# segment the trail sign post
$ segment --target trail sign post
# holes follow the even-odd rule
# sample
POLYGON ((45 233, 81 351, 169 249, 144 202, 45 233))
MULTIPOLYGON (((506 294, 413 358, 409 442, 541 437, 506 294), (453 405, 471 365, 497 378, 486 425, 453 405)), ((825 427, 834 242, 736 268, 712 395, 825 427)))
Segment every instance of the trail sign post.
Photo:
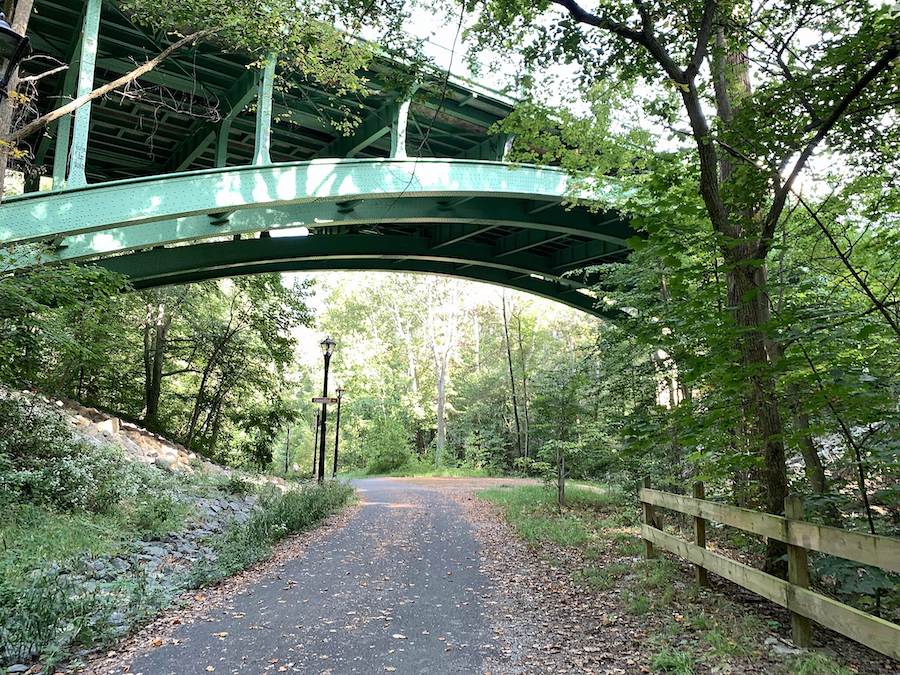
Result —
POLYGON ((329 397, 323 396, 321 397, 316 397, 312 398, 312 402, 318 404, 337 404, 340 398, 336 397, 329 397))
POLYGON ((341 408, 341 402, 344 391, 343 387, 338 386, 337 391, 338 395, 336 399, 337 405, 337 409, 335 429, 335 433, 334 456, 332 477, 336 478, 338 462, 338 455, 339 435, 341 408))

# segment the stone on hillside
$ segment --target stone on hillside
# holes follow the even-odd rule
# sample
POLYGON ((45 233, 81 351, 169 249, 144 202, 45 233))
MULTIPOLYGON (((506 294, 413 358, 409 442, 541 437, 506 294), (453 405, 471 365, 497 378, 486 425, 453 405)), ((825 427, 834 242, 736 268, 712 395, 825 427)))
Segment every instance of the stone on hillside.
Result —
POLYGON ((124 624, 126 620, 125 614, 119 611, 114 611, 109 615, 108 619, 108 623, 111 625, 116 626, 124 624))
POLYGON ((160 455, 155 458, 154 462, 156 466, 162 469, 169 471, 174 471, 177 458, 173 456, 167 455, 160 455))
POLYGON ((802 654, 806 650, 795 647, 775 637, 771 636, 765 639, 764 643, 768 648, 770 652, 777 656, 786 657, 796 656, 802 654))
POLYGON ((29 667, 23 664, 13 664, 7 669, 7 673, 11 674, 26 673, 29 669, 29 667))
POLYGON ((118 434, 120 430, 120 421, 118 418, 112 417, 97 423, 97 428, 101 433, 118 434))

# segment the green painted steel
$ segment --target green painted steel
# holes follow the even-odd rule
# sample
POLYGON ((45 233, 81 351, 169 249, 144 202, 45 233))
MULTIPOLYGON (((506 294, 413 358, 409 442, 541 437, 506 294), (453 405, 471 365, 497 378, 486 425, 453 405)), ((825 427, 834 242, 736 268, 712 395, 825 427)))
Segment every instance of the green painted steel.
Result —
POLYGON ((393 107, 393 113, 391 123, 391 136, 390 157, 394 159, 405 159, 407 156, 407 127, 409 112, 411 102, 408 97, 393 107))
MULTIPOLYGON (((261 68, 251 55, 222 53, 207 45, 184 48, 140 79, 149 88, 163 86, 179 104, 162 110, 139 99, 102 98, 77 111, 68 151, 68 120, 58 126, 55 151, 49 159, 50 138, 41 139, 35 161, 54 176, 54 191, 8 199, 0 209, 1 272, 17 272, 40 264, 95 263, 126 273, 137 288, 252 273, 341 269, 405 271, 457 276, 532 292, 600 316, 609 310, 590 295, 591 265, 623 257, 632 230, 614 207, 622 195, 614 179, 581 196, 592 201, 591 206, 570 203, 576 186, 557 168, 504 164, 512 138, 492 131, 513 110, 513 99, 441 73, 420 72, 411 91, 398 92, 392 72, 407 66, 379 57, 362 75, 372 88, 349 96, 307 79, 286 82, 273 102, 276 59, 270 54, 261 68), (362 120, 354 132, 342 136, 348 111, 362 120), (255 96, 256 114, 246 108, 255 96)), ((74 65, 67 74, 42 78, 36 85, 42 101, 86 92, 159 53, 173 36, 147 33, 111 0, 37 0, 29 29, 34 45, 46 55, 74 65), (80 40, 60 28, 82 25, 80 40)))
POLYGON ((134 287, 140 289, 194 282, 211 279, 272 272, 341 271, 365 270, 435 274, 478 281, 520 290, 556 301, 596 316, 610 316, 615 310, 600 302, 583 287, 571 282, 567 285, 532 274, 524 274, 501 268, 476 265, 462 265, 457 259, 432 257, 426 259, 370 249, 369 253, 357 255, 327 254, 320 243, 313 241, 324 237, 294 237, 218 242, 192 246, 193 252, 180 248, 149 250, 134 254, 103 259, 98 263, 111 270, 128 275, 134 287))
MULTIPOLYGON (((166 168, 170 171, 177 172, 187 170, 195 160, 205 152, 223 126, 230 126, 232 120, 257 96, 259 77, 257 70, 249 69, 227 90, 222 102, 225 113, 220 122, 208 121, 199 121, 194 124, 172 153, 166 168)), ((217 144, 217 157, 221 149, 217 144)))
MULTIPOLYGON (((401 160, 319 160, 262 167, 253 166, 233 167, 106 183, 53 193, 32 193, 8 200, 0 211, 0 242, 10 244, 53 239, 112 228, 200 215, 264 207, 283 207, 307 203, 345 202, 356 199, 401 200, 414 197, 493 197, 499 199, 542 199, 559 202, 567 195, 568 177, 564 172, 548 167, 511 167, 503 164, 465 160, 420 159, 401 160)), ((573 211, 572 221, 577 222, 581 214, 573 211)), ((606 191, 615 192, 615 185, 609 185, 606 191)), ((502 220, 502 207, 495 216, 502 220)))
POLYGON ((376 236, 358 235, 283 237, 219 242, 161 249, 151 249, 138 254, 109 258, 109 263, 130 277, 144 279, 161 279, 169 275, 189 273, 204 270, 295 260, 355 259, 382 260, 410 259, 482 266, 527 276, 532 274, 551 281, 561 287, 575 289, 584 288, 584 284, 555 274, 545 267, 542 257, 524 253, 499 259, 494 257, 492 247, 487 245, 459 244, 434 250, 428 238, 408 236, 376 236))
POLYGON ((361 151, 368 147, 389 133, 391 125, 391 105, 386 105, 367 115, 349 136, 339 136, 315 154, 318 158, 353 158, 361 151))
POLYGON ((260 79, 257 101, 257 109, 253 165, 259 165, 271 164, 271 133, 273 96, 275 71, 277 60, 275 54, 269 54, 266 59, 261 80, 260 79))
MULTIPOLYGON (((94 73, 99 41, 99 30, 102 0, 87 0, 82 35, 82 43, 80 48, 79 69, 76 97, 84 96, 92 91, 94 84, 94 73)), ((77 109, 74 114, 74 118, 67 184, 73 187, 83 186, 87 182, 85 170, 92 103, 88 102, 77 109)))
MULTIPOLYGON (((56 189, 65 185, 67 171, 73 116, 69 114, 61 118, 56 125, 55 134, 53 169, 53 185, 56 189)), ((62 85, 62 95, 68 96, 72 95, 78 74, 82 43, 82 40, 77 40, 71 60, 62 85)))
POLYGON ((216 142, 215 165, 218 168, 224 167, 228 165, 228 145, 232 122, 231 118, 224 118, 220 123, 216 133, 216 142))
MULTIPOLYGON (((76 261, 98 255, 109 255, 137 249, 268 230, 275 231, 286 228, 306 227, 322 233, 339 232, 362 226, 407 225, 413 234, 428 236, 435 249, 467 240, 498 228, 522 228, 493 242, 493 255, 499 258, 523 250, 528 250, 559 237, 577 236, 600 242, 599 259, 625 250, 626 228, 620 220, 591 221, 591 214, 581 214, 580 221, 561 207, 535 215, 529 214, 528 201, 513 199, 479 198, 454 206, 443 197, 405 197, 401 199, 371 199, 351 204, 347 202, 305 203, 287 207, 246 209, 216 216, 200 215, 108 229, 62 238, 55 249, 45 250, 26 264, 76 261), (519 241, 531 241, 531 245, 513 245, 519 241)), ((19 266, 26 265, 24 251, 19 266)))

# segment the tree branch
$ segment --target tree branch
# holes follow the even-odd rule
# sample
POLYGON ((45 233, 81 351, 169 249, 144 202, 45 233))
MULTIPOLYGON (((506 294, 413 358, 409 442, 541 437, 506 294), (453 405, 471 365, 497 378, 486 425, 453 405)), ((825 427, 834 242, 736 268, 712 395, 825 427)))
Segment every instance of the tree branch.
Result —
POLYGON ((553 0, 551 1, 565 8, 576 21, 597 27, 614 33, 626 39, 643 44, 644 37, 641 32, 630 28, 624 23, 613 21, 606 17, 602 17, 587 11, 573 0, 553 0))
POLYGON ((55 68, 33 75, 19 78, 19 83, 23 83, 34 82, 62 71, 68 70, 69 66, 67 65, 62 65, 55 68))
POLYGON ((871 82, 890 67, 892 62, 900 53, 900 41, 895 40, 885 52, 859 79, 822 122, 813 138, 807 143, 794 165, 786 181, 776 192, 773 202, 766 216, 756 255, 762 259, 768 251, 774 232, 788 196, 798 175, 804 168, 815 150, 839 121, 853 101, 857 99, 871 82))
POLYGON ((852 264, 847 255, 840 247, 829 230, 821 220, 818 215, 806 202, 801 196, 795 194, 798 200, 827 239, 844 266, 857 282, 864 293, 874 305, 900 339, 900 327, 885 305, 874 293, 866 282, 852 264))
POLYGON ((9 134, 5 140, 10 145, 30 136, 52 122, 74 111, 83 105, 139 78, 152 70, 177 51, 215 33, 218 29, 213 28, 198 31, 182 38, 168 47, 155 57, 128 73, 38 118, 16 131, 9 134))
POLYGON ((690 80, 698 74, 700 67, 707 52, 709 42, 711 38, 717 6, 716 0, 706 0, 704 3, 703 13, 697 39, 692 56, 685 71, 686 78, 690 80))

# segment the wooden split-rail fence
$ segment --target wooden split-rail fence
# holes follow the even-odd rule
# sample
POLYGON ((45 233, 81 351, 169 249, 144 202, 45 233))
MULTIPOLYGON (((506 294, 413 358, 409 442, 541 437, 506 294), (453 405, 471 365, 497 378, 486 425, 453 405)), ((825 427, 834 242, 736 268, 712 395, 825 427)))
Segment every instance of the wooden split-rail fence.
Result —
POLYGON ((799 496, 785 499, 785 517, 755 511, 705 500, 703 483, 695 483, 693 497, 652 489, 647 478, 638 494, 642 507, 642 535, 646 557, 655 557, 655 546, 668 551, 694 564, 696 583, 707 586, 707 573, 711 572, 731 581, 790 610, 793 642, 799 647, 808 647, 811 642, 811 621, 815 622, 895 659, 900 659, 900 626, 884 619, 876 617, 809 589, 808 551, 815 551, 900 573, 900 539, 853 532, 803 521, 803 506, 799 496), (781 579, 707 549, 706 544, 706 524, 708 520, 784 542, 788 545, 788 580, 781 579), (692 543, 667 533, 658 527, 656 506, 694 517, 694 539, 692 543))

